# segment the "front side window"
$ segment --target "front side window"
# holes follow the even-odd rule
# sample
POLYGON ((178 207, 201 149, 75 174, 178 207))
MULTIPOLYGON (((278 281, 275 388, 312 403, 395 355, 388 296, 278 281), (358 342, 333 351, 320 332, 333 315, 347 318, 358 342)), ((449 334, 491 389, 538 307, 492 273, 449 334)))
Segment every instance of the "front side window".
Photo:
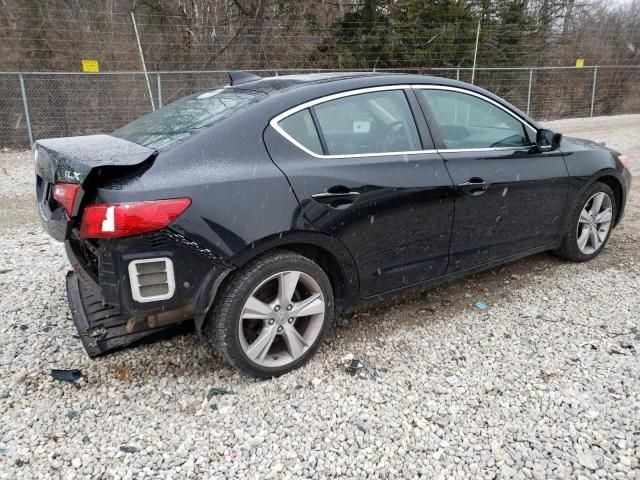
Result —
POLYGON ((458 92, 434 89, 420 89, 416 92, 422 96, 427 103, 433 114, 434 119, 438 126, 447 149, 464 149, 510 147, 516 147, 527 146, 529 143, 522 123, 496 105, 474 96, 458 92))
POLYGON ((176 143, 228 118, 235 113, 265 98, 266 94, 256 91, 227 88, 222 88, 213 91, 192 95, 178 100, 142 117, 115 131, 111 135, 154 149, 162 149, 176 143))
POLYGON ((392 90, 358 94, 329 101, 316 105, 314 109, 329 155, 343 155, 417 151, 422 149, 414 119, 406 98, 402 90, 392 90))

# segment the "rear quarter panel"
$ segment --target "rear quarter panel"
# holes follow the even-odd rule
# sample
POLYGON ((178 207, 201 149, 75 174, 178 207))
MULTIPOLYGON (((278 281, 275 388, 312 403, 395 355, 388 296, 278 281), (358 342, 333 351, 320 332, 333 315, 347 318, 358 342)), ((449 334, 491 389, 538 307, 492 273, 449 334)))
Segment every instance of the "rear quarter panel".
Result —
POLYGON ((236 120, 232 119, 208 130, 173 148, 159 154, 154 164, 142 176, 105 185, 99 191, 100 200, 108 202, 130 201, 185 197, 191 198, 192 204, 185 213, 172 224, 172 228, 226 259, 232 259, 261 239, 297 227, 301 218, 298 203, 285 177, 269 159, 262 141, 263 125, 246 118, 236 120))

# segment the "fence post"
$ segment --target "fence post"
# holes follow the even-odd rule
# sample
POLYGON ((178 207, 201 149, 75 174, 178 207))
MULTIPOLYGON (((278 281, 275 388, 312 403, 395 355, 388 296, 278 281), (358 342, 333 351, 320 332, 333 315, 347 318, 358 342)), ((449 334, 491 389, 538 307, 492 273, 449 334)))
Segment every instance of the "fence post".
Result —
POLYGON ((460 68, 457 68, 456 71, 456 80, 460 81, 460 68))
POLYGON ((160 73, 157 73, 157 94, 158 104, 158 108, 162 108, 162 96, 161 81, 161 77, 160 73))
POLYGON ((528 94, 527 99, 527 108, 526 112, 528 116, 530 113, 530 105, 531 99, 532 85, 533 69, 530 69, 529 74, 528 94))
POLYGON ((143 52, 141 45, 140 38, 138 32, 134 14, 132 10, 132 12, 130 12, 138 47, 144 74, 148 90, 150 96, 150 100, 152 108, 152 112, 156 110, 152 93, 150 83, 143 52))
POLYGON ((33 139, 32 130, 29 112, 27 96, 25 86, 23 75, 24 74, 20 73, 19 78, 21 89, 25 119, 27 126, 29 140, 31 149, 33 146, 34 142, 33 139))
POLYGON ((590 113, 590 117, 594 117, 594 110, 595 96, 596 88, 597 76, 598 66, 594 66, 593 83, 592 87, 591 106, 590 113))
POLYGON ((478 21, 477 31, 476 36, 474 53, 473 64, 472 75, 471 80, 471 84, 474 85, 475 79, 476 62, 478 49, 479 39, 481 24, 481 18, 479 18, 478 21))

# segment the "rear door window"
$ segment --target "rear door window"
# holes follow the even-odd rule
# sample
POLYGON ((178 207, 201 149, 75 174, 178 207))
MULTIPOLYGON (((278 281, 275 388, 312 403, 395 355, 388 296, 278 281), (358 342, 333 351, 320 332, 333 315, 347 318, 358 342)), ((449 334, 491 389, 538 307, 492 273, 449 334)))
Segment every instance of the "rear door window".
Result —
POLYGON ((321 144, 310 110, 306 109, 287 117, 279 122, 279 125, 293 140, 312 152, 319 154, 323 153, 321 144))
POLYGON ((328 155, 372 154, 379 153, 421 151, 420 140, 415 122, 404 92, 400 90, 391 90, 359 94, 324 102, 313 107, 328 150, 328 155))

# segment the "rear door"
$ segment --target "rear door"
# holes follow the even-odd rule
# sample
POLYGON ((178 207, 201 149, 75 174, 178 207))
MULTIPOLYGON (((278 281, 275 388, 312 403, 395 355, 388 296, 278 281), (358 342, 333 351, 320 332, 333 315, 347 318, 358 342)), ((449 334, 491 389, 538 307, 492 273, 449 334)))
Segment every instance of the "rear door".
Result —
POLYGON ((470 268, 550 244, 558 238, 568 191, 568 176, 562 155, 559 151, 540 153, 531 146, 536 131, 516 115, 492 100, 474 92, 452 87, 430 86, 415 86, 415 91, 426 113, 437 146, 445 161, 446 167, 456 187, 456 210, 451 243, 449 273, 470 268))
POLYGON ((425 122, 412 90, 405 86, 370 88, 333 95, 301 105, 273 119, 265 134, 265 142, 272 158, 289 179, 306 218, 318 228, 338 238, 347 246, 357 265, 363 295, 370 296, 427 280, 445 273, 448 261, 448 249, 453 218, 453 186, 442 159, 434 149, 425 122))

